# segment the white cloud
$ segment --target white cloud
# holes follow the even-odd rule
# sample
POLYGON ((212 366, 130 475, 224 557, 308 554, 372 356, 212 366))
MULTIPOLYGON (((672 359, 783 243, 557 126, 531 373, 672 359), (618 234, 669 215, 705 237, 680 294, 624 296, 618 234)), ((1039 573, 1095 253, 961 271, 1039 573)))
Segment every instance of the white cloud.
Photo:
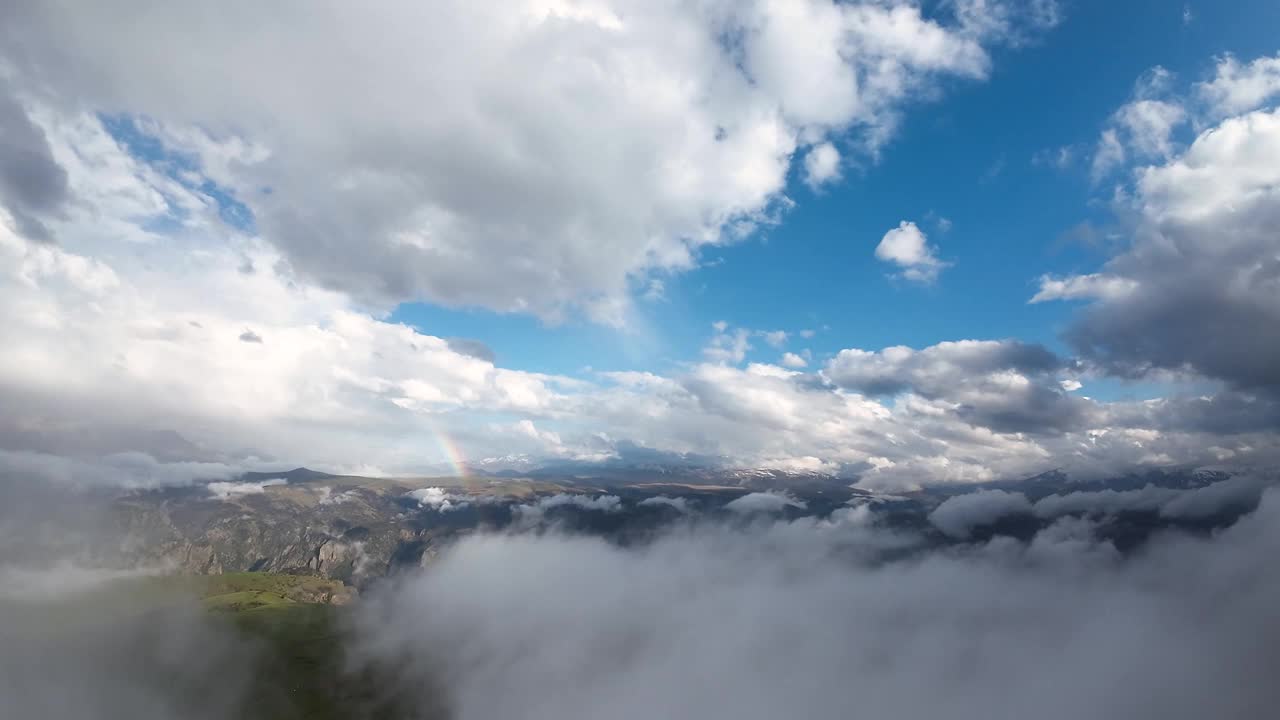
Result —
POLYGON ((914 222, 902 221, 899 226, 886 232, 875 249, 875 256, 879 259, 896 265, 901 269, 900 276, 907 280, 926 284, 934 282, 941 270, 949 265, 936 257, 936 249, 928 244, 926 235, 914 222))
POLYGON ((1280 208, 1280 169, 1280 112, 1259 110, 1226 119, 1205 129, 1184 152, 1162 163, 1135 170, 1133 187, 1121 200, 1131 228, 1132 242, 1097 273, 1060 279, 1045 278, 1032 301, 1085 297, 1093 300, 1067 336, 1082 353, 1116 373, 1132 377, 1160 372, 1197 373, 1249 388, 1275 387, 1280 381, 1274 368, 1280 367, 1280 343, 1255 329, 1280 323, 1280 300, 1273 226, 1280 208))
POLYGON ((1068 145, 1056 148, 1039 150, 1032 157, 1032 164, 1038 166, 1048 166, 1060 170, 1064 170, 1072 166, 1076 161, 1078 151, 1076 147, 1068 145))
POLYGON ((358 499, 360 493, 354 489, 335 494, 330 486, 320 486, 314 489, 318 496, 318 504, 323 505, 335 505, 358 499))
POLYGON ((1234 56, 1227 54, 1218 59, 1214 77, 1210 80, 1197 84, 1196 89, 1200 98, 1210 106, 1210 111, 1219 117, 1231 116, 1261 108, 1280 95, 1280 55, 1259 57, 1246 64, 1241 64, 1234 56))
POLYGON ((1154 100, 1139 100, 1130 103, 1118 111, 1115 120, 1118 125, 1127 131, 1131 149, 1140 157, 1168 157, 1173 151, 1171 136, 1174 129, 1188 118, 1184 109, 1179 105, 1169 102, 1154 100))
POLYGON ((469 503, 466 497, 453 494, 440 487, 428 487, 409 492, 407 496, 418 501, 421 507, 427 507, 440 512, 447 512, 458 509, 465 508, 469 503))
POLYGON ((726 323, 719 322, 714 325, 715 333, 703 351, 703 355, 709 360, 720 363, 738 364, 744 360, 748 351, 752 349, 749 339, 753 333, 749 330, 744 328, 734 328, 731 333, 726 323))
MULTIPOLYGON (((380 319, 349 295, 315 284, 267 236, 223 224, 217 200, 124 151, 104 130, 100 116, 37 103, 27 106, 74 198, 58 217, 41 217, 59 243, 38 243, 20 235, 11 213, 0 215, 0 405, 21 410, 0 418, 0 447, 33 447, 0 455, 6 471, 74 482, 151 486, 225 479, 268 462, 410 474, 443 461, 440 445, 448 441, 467 459, 510 456, 600 459, 620 456, 626 448, 709 458, 727 465, 817 468, 883 487, 992 480, 1063 466, 1087 473, 1171 462, 1253 462, 1277 455, 1266 398, 1226 394, 1183 402, 1104 403, 1065 394, 1062 383, 1078 374, 1019 344, 965 341, 922 348, 847 349, 816 371, 745 362, 757 332, 718 322, 704 361, 676 362, 668 372, 596 372, 585 381, 503 367, 481 348, 380 319), (246 329, 265 342, 241 342, 246 329)), ((1187 368, 1256 385, 1278 366, 1264 333, 1235 334, 1197 314, 1255 318, 1241 327, 1270 327, 1269 252, 1275 162, 1273 113, 1254 112, 1205 131, 1186 153, 1137 174, 1142 230, 1129 251, 1094 275, 1054 280, 1053 293, 1093 299, 1109 321, 1141 317, 1141 324, 1090 336, 1089 347, 1108 349, 1124 338, 1156 337, 1133 352, 1090 352, 1091 358, 1132 368, 1187 368), (1171 335, 1188 328, 1213 335, 1213 342, 1191 342, 1171 335), (1177 312, 1151 319, 1131 311, 1167 308, 1174 299, 1177 312), (1128 295, 1097 291, 1110 284, 1136 288, 1128 295), (1151 348, 1168 350, 1153 363, 1151 348)), ((267 146, 191 131, 204 144, 205 173, 233 181, 239 165, 265 162, 267 146)))
POLYGON ((1035 303, 1057 300, 1088 299, 1119 299, 1132 292, 1137 288, 1137 283, 1131 279, 1099 273, 1070 276, 1060 278, 1055 278, 1047 275, 1040 278, 1040 288, 1028 302, 1035 303))
POLYGON ((1200 520, 1225 512, 1248 512, 1258 503, 1268 484, 1253 476, 1243 475, 1196 488, 1186 489, 1167 488, 1147 485, 1140 489, 1121 491, 1107 489, 1096 491, 1081 491, 1060 495, 1047 496, 1034 504, 1034 512, 1038 517, 1053 518, 1068 514, 1094 514, 1111 515, 1127 511, 1157 512, 1163 518, 1200 520))
POLYGON ((805 181, 809 186, 816 188, 827 183, 837 180, 841 177, 840 160, 840 153, 831 142, 824 142, 810 149, 804 159, 805 181))
MULTIPOLYGON (((309 286, 280 270, 279 256, 247 237, 222 250, 200 245, 209 227, 195 224, 187 240, 132 245, 121 255, 88 228, 113 224, 112 206, 96 205, 91 215, 61 224, 67 245, 38 245, 3 234, 0 295, 6 314, 0 337, 13 351, 0 355, 0 388, 10 407, 24 407, 23 417, 0 419, 0 434, 61 444, 58 451, 89 456, 40 471, 117 484, 171 484, 232 476, 225 463, 250 464, 263 457, 339 470, 367 465, 407 474, 443 460, 423 438, 440 438, 444 427, 464 456, 609 457, 627 443, 667 453, 703 455, 746 466, 809 459, 881 487, 910 487, 929 482, 963 482, 1032 473, 1060 464, 1100 471, 1160 456, 1199 461, 1208 446, 1236 453, 1239 461, 1273 451, 1273 440, 1248 434, 1202 439, 1172 431, 1134 442, 1121 429, 1094 437, 1109 421, 1090 400, 1064 401, 1051 356, 1000 344, 948 343, 921 350, 847 351, 816 375, 769 365, 728 366, 743 363, 754 332, 721 324, 707 360, 670 373, 601 373, 598 384, 513 370, 456 350, 450 341, 372 318, 353 309, 342 296, 309 286), (160 428, 198 441, 199 447, 158 447, 180 458, 207 457, 226 461, 215 467, 183 465, 104 472, 103 455, 155 443, 124 436, 108 445, 84 445, 105 427, 138 427, 138 438, 160 428), (247 325, 270 341, 259 346, 236 339, 247 325), (238 271, 247 254, 259 270, 249 274, 238 271), (494 415, 506 416, 501 433, 489 430, 494 415)), ((125 196, 142 197, 152 187, 143 171, 124 162, 113 181, 125 196)), ((1158 421, 1143 413, 1124 422, 1147 426, 1158 421)), ((78 167, 69 174, 74 185, 88 184, 78 167)), ((61 154, 61 133, 50 134, 61 154)))
POLYGON ((805 509, 806 503, 785 492, 773 491, 765 492, 754 492, 735 499, 726 505, 726 509, 738 513, 746 514, 757 513, 777 513, 789 508, 805 509))
POLYGON ((622 499, 614 495, 599 495, 595 496, 579 494, 559 493, 554 495, 541 497, 534 503, 515 506, 513 510, 517 521, 525 527, 538 525, 544 521, 548 511, 557 508, 569 507, 584 511, 607 513, 616 513, 622 510, 622 499))
POLYGON ((1131 99, 1112 114, 1098 141, 1091 167, 1092 179, 1097 182, 1128 161, 1149 161, 1169 158, 1175 152, 1173 132, 1188 120, 1188 114, 1182 103, 1168 96, 1173 75, 1158 65, 1136 81, 1131 99))
POLYGON ((1241 511, 1249 511, 1260 501, 1268 485, 1257 478, 1245 475, 1180 493, 1169 501, 1161 506, 1160 513, 1163 517, 1179 519, 1205 519, 1228 510, 1241 511))
POLYGON ((248 495, 264 494, 267 487, 286 485, 288 481, 283 478, 274 478, 256 482, 209 482, 205 487, 211 496, 217 499, 226 500, 248 495))
POLYGON ((441 666, 457 713, 464 718, 713 718, 842 717, 855 707, 861 716, 971 720, 1032 715, 1043 720, 1131 717, 1191 718, 1265 715, 1278 699, 1269 671, 1273 648, 1268 633, 1278 598, 1274 548, 1279 539, 1275 497, 1269 496, 1255 514, 1213 538, 1161 537, 1145 551, 1123 559, 1084 522, 1059 523, 1028 544, 1010 542, 914 554, 909 561, 893 562, 863 549, 887 536, 856 524, 775 523, 747 532, 674 533, 628 548, 581 536, 479 536, 465 539, 441 557, 429 573, 410 578, 357 609, 359 657, 403 670, 408 688, 422 688, 424 701, 438 684, 441 666), (439 648, 466 648, 435 662, 439 648))
POLYGON ((907 392, 937 404, 937 410, 955 414, 974 424, 1006 432, 1037 433, 1076 429, 1090 421, 1094 408, 1087 402, 1064 394, 1059 380, 1067 364, 1043 347, 1014 341, 964 341, 941 343, 918 351, 901 345, 874 352, 849 349, 839 352, 827 365, 822 374, 839 387, 873 396, 892 396, 907 392))
POLYGON ((1099 181, 1117 167, 1124 163, 1126 156, 1124 147, 1115 128, 1108 128, 1101 133, 1091 165, 1091 175, 1095 182, 1099 181))
POLYGON ((1041 26, 1040 14, 993 2, 981 13, 924 15, 914 4, 822 0, 676 3, 633 0, 594 0, 588 3, 394 3, 373 14, 345 4, 233 2, 215 19, 190 4, 169 3, 142 11, 38 5, 7 7, 0 18, 2 57, 25 90, 75 106, 148 118, 144 126, 170 147, 190 154, 252 211, 263 237, 302 279, 352 294, 367 306, 385 308, 407 299, 535 314, 554 320, 579 311, 602 323, 625 323, 633 288, 649 288, 648 275, 692 269, 702 248, 734 241, 788 205, 784 184, 797 153, 814 159, 814 179, 835 177, 829 138, 839 134, 856 151, 873 154, 891 135, 904 104, 933 95, 939 78, 985 78, 991 65, 987 49, 1041 26), (978 16, 999 11, 1002 23, 983 23, 978 16))
POLYGON ((193 210, 182 218, 183 232, 160 242, 140 226, 173 219, 167 198, 185 192, 121 150, 92 116, 44 118, 54 156, 65 165, 79 202, 58 222, 59 244, 33 243, 15 235, 0 214, 0 303, 5 307, 0 339, 15 350, 0 359, 0 390, 23 401, 26 426, 59 428, 63 435, 96 435, 95 426, 134 427, 136 436, 162 430, 190 435, 209 448, 349 467, 365 464, 399 467, 422 452, 414 434, 436 434, 432 415, 486 406, 498 412, 540 412, 571 380, 502 369, 472 353, 457 352, 452 342, 369 317, 343 295, 303 283, 271 247, 219 225, 212 208, 186 196, 193 210), (266 343, 242 341, 247 331, 266 343), (255 271, 242 272, 247 257, 255 271))
POLYGON ((788 335, 787 331, 777 330, 775 331, 761 331, 760 335, 770 347, 779 348, 787 343, 788 335))
POLYGON ((795 353, 789 352, 783 354, 780 360, 780 364, 787 368, 796 369, 801 369, 807 366, 807 362, 804 357, 795 353))
POLYGON ((1032 506, 1024 495, 1000 490, 980 490, 975 492, 955 496, 947 499, 930 513, 929 519, 932 524, 948 536, 963 539, 969 537, 973 529, 983 525, 988 525, 1010 514, 1031 512, 1032 506))
POLYGON ((684 497, 671 497, 664 495, 647 497, 638 504, 646 507, 663 506, 670 507, 685 515, 693 511, 688 499, 684 497))
POLYGON ((1101 514, 1112 515, 1125 511, 1155 511, 1170 500, 1180 494, 1178 490, 1148 485, 1140 489, 1124 491, 1107 489, 1098 491, 1080 491, 1064 494, 1051 495, 1038 500, 1034 505, 1034 513, 1040 518, 1054 518, 1069 514, 1101 514))

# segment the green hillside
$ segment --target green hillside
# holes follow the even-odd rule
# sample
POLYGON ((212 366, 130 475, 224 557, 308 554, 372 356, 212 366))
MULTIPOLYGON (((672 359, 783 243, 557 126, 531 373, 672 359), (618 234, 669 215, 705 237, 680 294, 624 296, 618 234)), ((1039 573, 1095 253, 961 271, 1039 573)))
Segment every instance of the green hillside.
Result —
POLYGON ((237 573, 189 579, 202 594, 207 610, 227 620, 255 648, 255 672, 246 696, 242 717, 255 720, 316 720, 366 718, 434 717, 418 708, 412 713, 397 710, 397 700, 387 683, 370 669, 354 670, 349 668, 344 634, 346 606, 329 604, 335 601, 346 604, 354 595, 341 582, 317 577, 260 573, 237 573))
POLYGON ((60 711, 69 695, 102 718, 131 717, 151 706, 165 709, 156 716, 248 720, 381 720, 446 718, 436 695, 424 692, 420 682, 410 689, 396 685, 394 668, 369 668, 350 655, 354 590, 335 580, 310 576, 261 573, 238 573, 214 576, 158 576, 115 579, 97 588, 25 600, 0 600, 0 637, 9 652, 0 655, 0 675, 30 691, 23 701, 27 717, 42 717, 60 711))

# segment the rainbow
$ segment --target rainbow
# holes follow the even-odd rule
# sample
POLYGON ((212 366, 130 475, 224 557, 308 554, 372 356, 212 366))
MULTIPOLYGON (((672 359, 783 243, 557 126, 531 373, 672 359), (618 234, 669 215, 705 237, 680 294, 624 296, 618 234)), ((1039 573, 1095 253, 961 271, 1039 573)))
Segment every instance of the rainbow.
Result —
POLYGON ((464 455, 459 445, 436 423, 428 419, 429 432, 434 438, 436 444, 445 463, 450 466, 453 476, 462 478, 468 476, 469 472, 464 455))

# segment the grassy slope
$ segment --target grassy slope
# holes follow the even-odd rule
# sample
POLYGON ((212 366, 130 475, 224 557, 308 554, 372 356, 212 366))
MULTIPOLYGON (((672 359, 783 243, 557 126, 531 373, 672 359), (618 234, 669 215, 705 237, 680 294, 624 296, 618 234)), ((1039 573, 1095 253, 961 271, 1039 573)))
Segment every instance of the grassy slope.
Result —
POLYGON ((396 710, 369 671, 351 671, 347 666, 343 633, 344 608, 312 601, 342 587, 340 582, 315 577, 258 573, 235 573, 190 579, 200 585, 206 607, 227 620, 254 645, 258 653, 255 675, 242 717, 267 720, 374 718, 397 718, 409 716, 396 710))
POLYGON ((202 667, 207 679, 182 677, 173 683, 174 693, 190 692, 196 703, 230 702, 231 698, 199 697, 203 693, 221 693, 220 676, 240 677, 247 668, 251 675, 246 694, 234 716, 239 720, 382 720, 447 717, 441 711, 396 699, 394 684, 369 669, 350 669, 347 654, 346 614, 351 608, 321 602, 328 596, 350 590, 339 581, 310 576, 257 573, 234 573, 214 576, 154 576, 116 580, 95 591, 38 604, 23 605, 21 611, 33 627, 48 628, 72 642, 102 624, 127 620, 121 627, 131 626, 152 614, 161 617, 167 608, 189 608, 193 599, 203 604, 209 626, 203 630, 225 638, 239 651, 189 659, 164 654, 164 638, 143 638, 137 672, 161 674, 172 664, 181 676, 183 666, 202 667), (149 661, 154 653, 164 661, 158 666, 149 661), (160 642, 160 649, 147 644, 160 642))
POLYGON ((349 592, 340 581, 308 576, 245 572, 198 577, 189 579, 204 598, 205 605, 212 609, 239 611, 286 608, 293 605, 324 603, 328 597, 349 592))

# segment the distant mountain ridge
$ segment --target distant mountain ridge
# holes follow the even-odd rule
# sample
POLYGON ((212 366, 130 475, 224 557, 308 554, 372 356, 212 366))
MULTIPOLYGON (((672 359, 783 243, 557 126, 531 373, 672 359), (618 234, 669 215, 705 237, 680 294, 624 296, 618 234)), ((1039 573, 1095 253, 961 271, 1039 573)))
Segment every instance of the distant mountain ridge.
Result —
POLYGON ((262 482, 275 479, 283 479, 291 483, 302 483, 319 480, 331 479, 339 476, 299 466, 288 471, 276 472, 269 472, 255 471, 242 473, 237 479, 243 482, 262 482))
MULTIPOLYGON (((510 480, 522 478, 580 485, 607 487, 655 482, 668 482, 762 490, 854 489, 859 479, 824 472, 755 467, 724 467, 686 463, 559 462, 531 467, 527 470, 470 468, 468 477, 510 480)), ((1033 499, 1061 491, 1116 490, 1136 490, 1148 485, 1174 489, 1192 489, 1228 479, 1236 473, 1224 469, 1193 466, 1135 470, 1102 478, 1078 479, 1059 468, 1026 477, 971 483, 932 484, 913 492, 942 496, 966 493, 979 489, 996 489, 1022 492, 1033 499)), ((289 470, 244 472, 235 479, 244 482, 262 482, 281 478, 293 485, 359 476, 332 474, 300 466, 289 470)), ((378 479, 410 481, 458 477, 446 472, 439 475, 428 474, 378 479)), ((876 494, 866 490, 856 490, 862 494, 876 494)))
MULTIPOLYGON (((1234 478, 1224 469, 1190 467, 1136 470, 1104 479, 1076 479, 1060 469, 1025 478, 977 484, 929 487, 911 492, 887 493, 851 487, 849 479, 822 473, 762 468, 719 468, 643 463, 576 469, 572 475, 553 467, 518 475, 480 472, 463 477, 364 477, 339 475, 298 467, 274 472, 260 471, 238 476, 245 488, 229 492, 225 483, 129 492, 114 501, 115 523, 128 532, 129 544, 94 537, 93 554, 129 549, 125 563, 167 566, 198 574, 256 571, 314 574, 360 585, 405 567, 427 564, 454 540, 481 531, 517 532, 535 528, 585 533, 624 543, 643 542, 671 523, 710 522, 730 525, 770 516, 783 521, 806 517, 827 518, 837 511, 866 506, 878 522, 939 543, 962 541, 939 533, 929 515, 956 496, 988 489, 1024 494, 1013 512, 974 532, 977 539, 1003 534, 1025 540, 1060 516, 1034 513, 1031 506, 1050 496, 1097 495, 1101 498, 1076 497, 1072 502, 1102 502, 1115 497, 1169 497, 1169 493, 1192 493, 1234 478)), ((1098 530, 1123 549, 1139 546, 1150 534, 1172 525, 1195 532, 1206 532, 1231 522, 1250 506, 1236 502, 1223 511, 1171 519, 1153 505, 1117 509, 1098 530)), ((1088 509, 1063 512, 1087 515, 1088 509)))

